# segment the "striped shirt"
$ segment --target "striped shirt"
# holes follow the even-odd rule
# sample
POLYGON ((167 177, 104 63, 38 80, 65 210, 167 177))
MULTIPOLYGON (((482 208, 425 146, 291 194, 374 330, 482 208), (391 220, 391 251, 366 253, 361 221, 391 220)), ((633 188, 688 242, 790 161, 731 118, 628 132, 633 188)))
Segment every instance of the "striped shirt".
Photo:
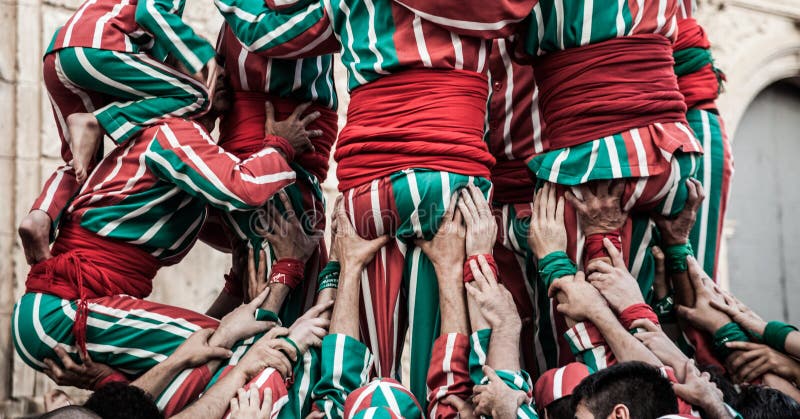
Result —
MULTIPOLYGON (((589 0, 577 1, 555 0, 541 0, 533 7, 528 27, 524 29, 523 40, 525 53, 536 56, 602 42, 616 38, 642 34, 661 34, 673 43, 677 36, 677 15, 680 8, 678 0, 589 0)), ((570 185, 601 179, 648 176, 663 168, 678 149, 684 152, 702 152, 702 148, 686 124, 679 122, 669 122, 631 129, 571 147, 560 148, 555 139, 544 137, 542 141, 545 153, 531 159, 529 165, 539 178, 570 185)))
POLYGON ((193 245, 205 218, 207 204, 225 211, 251 210, 261 206, 278 191, 295 180, 295 173, 277 151, 268 147, 243 161, 219 148, 203 127, 194 122, 177 119, 169 119, 157 125, 149 127, 123 147, 116 148, 100 162, 70 206, 67 215, 86 229, 99 235, 137 245, 166 264, 176 264, 193 245))
POLYGON ((313 101, 335 111, 337 107, 337 99, 333 79, 333 56, 329 54, 315 57, 292 59, 280 59, 250 52, 239 41, 227 25, 223 25, 218 41, 217 51, 223 58, 233 90, 248 92, 261 92, 280 97, 296 99, 301 102, 313 101))
POLYGON ((278 57, 301 57, 341 51, 343 63, 348 70, 348 86, 350 90, 378 79, 383 76, 410 69, 422 69, 467 70, 485 74, 491 46, 490 39, 510 35, 517 23, 530 12, 534 0, 516 1, 498 0, 489 7, 480 1, 446 0, 432 2, 424 0, 341 0, 305 1, 305 5, 292 13, 279 13, 268 8, 263 2, 244 0, 214 0, 217 6, 236 35, 248 50, 278 57))
POLYGON ((177 58, 193 73, 199 72, 214 55, 214 50, 210 43, 195 33, 193 29, 181 19, 185 5, 185 0, 86 0, 56 34, 47 53, 70 47, 84 47, 132 53, 147 51, 155 58, 163 61, 169 53, 177 58))
POLYGON ((521 202, 529 202, 534 185, 524 163, 535 154, 543 152, 542 137, 542 120, 538 108, 538 91, 534 81, 533 68, 529 65, 520 64, 512 60, 514 44, 504 39, 495 40, 489 60, 489 69, 490 95, 487 113, 487 127, 486 138, 490 152, 498 163, 491 169, 495 200, 501 202, 518 202, 514 199, 506 199, 514 195, 525 198, 521 202))

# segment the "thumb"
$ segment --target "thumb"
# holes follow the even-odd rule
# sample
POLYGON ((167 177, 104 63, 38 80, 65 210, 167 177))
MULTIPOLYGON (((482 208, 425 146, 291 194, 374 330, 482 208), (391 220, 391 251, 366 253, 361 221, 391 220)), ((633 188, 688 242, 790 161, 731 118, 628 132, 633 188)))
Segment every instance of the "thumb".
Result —
POLYGON ((204 356, 208 359, 225 359, 229 358, 234 354, 229 349, 218 347, 208 347, 208 349, 204 356))
POLYGON ((604 238, 603 243, 611 259, 614 266, 623 268, 628 269, 624 261, 621 253, 613 244, 608 238, 604 238))
POLYGON ((490 382, 495 381, 500 381, 500 379, 496 373, 494 369, 487 365, 482 366, 482 370, 484 374, 488 378, 490 382))
POLYGON ((372 253, 376 252, 387 244, 391 236, 385 235, 369 241, 370 247, 370 249, 372 253))
POLYGON ((254 311, 263 304, 270 292, 270 288, 268 287, 267 287, 256 297, 248 304, 253 310, 254 311))
POLYGON ((631 325, 632 328, 641 328, 646 330, 649 332, 660 332, 660 328, 654 324, 651 320, 644 318, 636 319, 631 325))
POLYGON ((445 404, 453 407, 457 409, 458 410, 460 410, 465 406, 466 402, 457 396, 453 395, 450 395, 445 398, 441 401, 445 404))
POLYGON ((273 104, 269 101, 265 103, 266 119, 266 123, 269 124, 275 122, 274 109, 273 104))

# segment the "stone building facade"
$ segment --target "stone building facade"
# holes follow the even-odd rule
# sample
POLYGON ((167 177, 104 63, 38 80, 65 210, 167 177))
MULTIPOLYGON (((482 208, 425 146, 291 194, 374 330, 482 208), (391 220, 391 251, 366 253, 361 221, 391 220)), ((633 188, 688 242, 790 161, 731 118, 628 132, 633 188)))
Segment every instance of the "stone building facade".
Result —
MULTIPOLYGON (((10 331, 12 308, 15 300, 24 290, 24 282, 28 269, 16 233, 16 227, 39 192, 42 183, 60 161, 59 146, 50 108, 41 79, 41 56, 55 28, 66 20, 82 0, 0 0, 0 131, 5 137, 0 143, 0 199, 6 204, 0 204, 0 418, 13 417, 36 410, 43 393, 53 385, 45 376, 36 374, 15 356, 10 331)), ((800 75, 800 0, 700 0, 699 20, 708 29, 718 66, 726 70, 728 78, 726 92, 718 102, 730 134, 736 139, 736 129, 751 103, 762 90, 779 80, 792 80, 800 75)), ((155 284, 154 300, 201 310, 209 304, 220 288, 222 275, 230 265, 228 258, 200 244, 180 265, 162 270, 155 284)), ((196 29, 214 40, 221 21, 210 1, 187 0, 186 16, 196 29)), ((325 185, 331 197, 335 191, 335 180, 329 179, 325 185)), ((342 109, 346 109, 347 95, 341 91, 342 109)), ((336 78, 343 81, 344 74, 340 66, 336 78)), ((738 175, 747 168, 738 167, 738 175)))

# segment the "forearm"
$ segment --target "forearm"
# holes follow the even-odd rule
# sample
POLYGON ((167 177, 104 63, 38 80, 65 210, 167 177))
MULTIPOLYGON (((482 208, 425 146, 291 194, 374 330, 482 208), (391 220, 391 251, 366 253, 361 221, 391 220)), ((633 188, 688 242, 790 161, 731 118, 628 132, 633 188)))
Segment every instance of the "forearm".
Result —
POLYGON ((291 288, 284 284, 278 283, 271 283, 269 286, 270 292, 263 304, 261 305, 261 309, 271 311, 274 313, 279 313, 286 299, 291 292, 291 288))
POLYGON ((800 332, 795 332, 788 333, 785 343, 785 352, 789 355, 797 359, 800 359, 800 332))
POLYGON ((153 397, 158 397, 175 377, 186 368, 184 363, 173 358, 175 357, 168 357, 166 360, 156 365, 130 384, 145 391, 153 397))
POLYGON ((359 323, 359 305, 361 274, 361 268, 352 269, 344 268, 340 274, 340 280, 330 325, 329 334, 341 334, 349 336, 357 340, 360 340, 359 323))
POLYGON ((672 287, 675 293, 675 300, 677 304, 692 307, 695 303, 695 297, 694 290, 689 279, 688 271, 682 272, 674 272, 670 274, 670 279, 672 283, 672 287))
POLYGON ((510 322, 509 325, 492 329, 486 364, 496 370, 520 371, 519 351, 519 340, 521 327, 518 323, 510 322))
POLYGON ((229 313, 241 304, 242 300, 229 294, 222 290, 205 314, 216 319, 220 319, 229 313))
POLYGON ((439 296, 441 323, 441 335, 446 335, 452 333, 469 334, 469 328, 464 283, 462 279, 463 274, 462 269, 438 269, 437 267, 436 271, 439 287, 439 296))
POLYGON ((199 399, 189 407, 173 417, 177 419, 210 418, 219 418, 224 415, 237 391, 245 385, 247 381, 246 376, 235 368, 218 381, 199 399))
POLYGON ((621 362, 630 361, 639 361, 659 367, 663 365, 661 361, 642 343, 627 331, 619 322, 609 308, 591 319, 613 352, 617 360, 621 362))

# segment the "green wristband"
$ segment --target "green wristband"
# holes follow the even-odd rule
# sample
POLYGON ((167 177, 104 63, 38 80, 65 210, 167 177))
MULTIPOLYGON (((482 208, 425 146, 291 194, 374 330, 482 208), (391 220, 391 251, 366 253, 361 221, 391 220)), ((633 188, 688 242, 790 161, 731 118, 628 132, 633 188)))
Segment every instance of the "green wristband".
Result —
POLYGON ((792 325, 777 321, 771 321, 766 324, 763 336, 763 340, 765 344, 774 349, 785 353, 785 342, 788 335, 793 331, 799 331, 796 327, 792 325))
POLYGON ((652 307, 654 311, 658 317, 660 323, 674 323, 675 318, 674 305, 674 300, 672 295, 668 295, 663 298, 653 303, 652 307))
POLYGON ((557 279, 564 276, 575 275, 577 272, 577 268, 575 264, 564 251, 556 251, 547 255, 538 261, 538 271, 542 280, 547 288, 557 279))
POLYGON ((258 308, 255 313, 255 317, 257 321, 270 321, 278 323, 280 325, 281 323, 278 315, 271 311, 258 308))
POLYGON ((688 243, 667 246, 663 249, 665 256, 665 268, 668 273, 675 273, 686 272, 688 269, 687 257, 694 256, 691 245, 688 243))
POLYGON ((713 351, 721 361, 724 361, 733 351, 725 345, 729 342, 740 341, 746 342, 750 341, 747 335, 741 327, 733 321, 719 328, 714 334, 713 351))
POLYGON ((318 287, 317 291, 318 293, 325 289, 330 288, 338 288, 340 269, 340 263, 337 261, 329 261, 320 273, 318 277, 318 287))

